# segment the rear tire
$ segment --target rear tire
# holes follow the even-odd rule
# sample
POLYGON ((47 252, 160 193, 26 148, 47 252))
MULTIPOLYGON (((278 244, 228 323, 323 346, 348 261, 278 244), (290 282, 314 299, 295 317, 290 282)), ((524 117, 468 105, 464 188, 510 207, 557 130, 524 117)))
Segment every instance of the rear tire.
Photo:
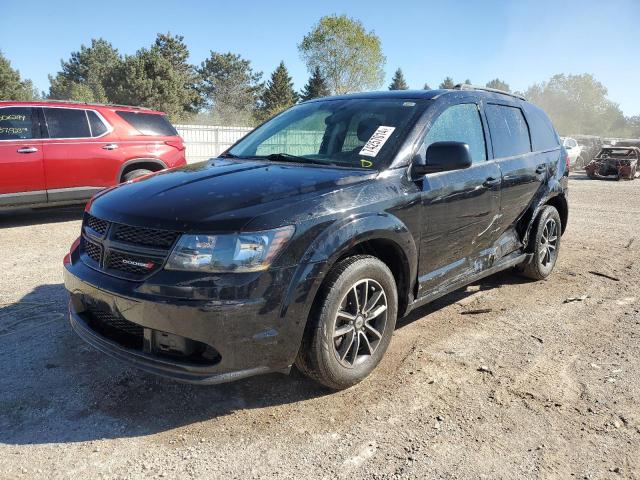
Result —
POLYGON ((147 169, 136 169, 129 172, 123 176, 123 182, 131 181, 132 180, 139 177, 152 173, 152 171, 147 169))
POLYGON ((318 298, 310 315, 301 348, 295 364, 302 373, 325 386, 336 390, 345 389, 363 380, 380 362, 390 342, 396 322, 398 307, 396 284, 392 273, 384 263, 372 256, 360 255, 345 259, 332 268, 318 294, 318 298))
POLYGON ((547 205, 541 210, 529 240, 534 243, 530 243, 531 247, 530 251, 533 255, 530 261, 521 267, 520 272, 527 277, 536 280, 542 280, 547 278, 551 273, 557 260, 560 246, 562 226, 559 214, 555 207, 547 205))

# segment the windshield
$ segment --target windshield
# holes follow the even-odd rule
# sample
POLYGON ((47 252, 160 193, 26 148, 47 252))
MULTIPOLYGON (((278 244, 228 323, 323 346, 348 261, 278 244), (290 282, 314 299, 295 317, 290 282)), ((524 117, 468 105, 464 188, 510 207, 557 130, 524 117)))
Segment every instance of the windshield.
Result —
POLYGON ((402 140, 423 109, 424 100, 391 99, 345 99, 318 101, 295 106, 254 130, 226 153, 242 158, 263 158, 280 161, 296 161, 358 168, 381 169, 390 163, 402 140))

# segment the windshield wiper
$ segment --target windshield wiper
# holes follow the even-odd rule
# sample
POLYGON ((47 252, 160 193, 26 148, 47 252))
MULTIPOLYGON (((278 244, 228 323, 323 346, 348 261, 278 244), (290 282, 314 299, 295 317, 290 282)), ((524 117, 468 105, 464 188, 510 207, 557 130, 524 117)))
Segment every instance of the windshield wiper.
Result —
POLYGON ((238 156, 228 152, 226 153, 224 153, 218 156, 220 158, 239 158, 238 156))
POLYGON ((307 163, 311 163, 321 165, 335 165, 334 163, 305 157, 297 156, 285 153, 275 153, 262 157, 255 157, 258 158, 263 158, 274 161, 286 162, 307 163))

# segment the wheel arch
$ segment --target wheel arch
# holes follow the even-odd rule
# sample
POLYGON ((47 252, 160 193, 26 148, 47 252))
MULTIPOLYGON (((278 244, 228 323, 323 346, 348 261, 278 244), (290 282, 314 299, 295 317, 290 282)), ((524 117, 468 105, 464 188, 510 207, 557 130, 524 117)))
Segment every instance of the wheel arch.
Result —
POLYGON ((318 300, 318 295, 329 271, 340 261, 350 256, 364 254, 376 257, 388 266, 394 276, 398 292, 399 309, 398 314, 402 316, 411 302, 417 274, 417 248, 412 234, 403 222, 394 216, 384 212, 350 218, 342 222, 336 222, 326 229, 311 243, 301 261, 285 298, 282 311, 284 315, 294 300, 303 290, 308 301, 306 310, 298 313, 303 314, 305 323, 318 300))
POLYGON ((153 172, 159 171, 168 168, 166 164, 162 160, 155 158, 137 158, 128 160, 121 165, 116 178, 116 183, 121 183, 123 180, 125 175, 130 172, 137 169, 147 169, 153 172))

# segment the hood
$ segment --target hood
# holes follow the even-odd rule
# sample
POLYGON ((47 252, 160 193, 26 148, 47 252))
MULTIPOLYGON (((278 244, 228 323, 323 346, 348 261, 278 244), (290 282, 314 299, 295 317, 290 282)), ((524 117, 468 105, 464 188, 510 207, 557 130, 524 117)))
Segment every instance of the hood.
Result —
POLYGON ((238 231, 254 217, 289 204, 325 194, 375 177, 375 173, 365 170, 333 168, 313 165, 286 164, 263 161, 248 161, 225 159, 217 159, 162 172, 113 188, 97 195, 91 203, 90 210, 93 215, 115 222, 152 228, 162 228, 183 231, 238 231))

